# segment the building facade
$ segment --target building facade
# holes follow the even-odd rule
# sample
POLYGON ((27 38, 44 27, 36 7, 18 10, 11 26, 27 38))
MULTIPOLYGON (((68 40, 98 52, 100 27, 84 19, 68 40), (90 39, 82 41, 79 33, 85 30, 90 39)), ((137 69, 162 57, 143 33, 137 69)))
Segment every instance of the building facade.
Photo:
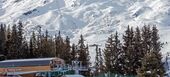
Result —
POLYGON ((0 61, 0 76, 3 77, 1 76, 13 75, 17 75, 25 77, 36 77, 37 73, 42 72, 47 72, 52 71, 53 67, 54 69, 56 65, 65 65, 64 60, 59 58, 55 58, 57 57, 53 58, 42 58, 28 59, 24 59, 10 60, 0 61))

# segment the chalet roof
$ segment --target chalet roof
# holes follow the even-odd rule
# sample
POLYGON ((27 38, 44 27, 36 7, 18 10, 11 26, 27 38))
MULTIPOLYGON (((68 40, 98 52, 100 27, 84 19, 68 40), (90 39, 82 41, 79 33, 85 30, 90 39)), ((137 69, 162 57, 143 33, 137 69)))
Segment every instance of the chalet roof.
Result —
MULTIPOLYGON (((5 61, 0 61, 0 67, 21 67, 21 66, 45 66, 45 65, 49 65, 51 60, 53 60, 53 59, 57 59, 57 58, 35 58, 35 59, 16 59, 16 60, 5 60, 5 61)), ((59 58, 58 59, 59 59, 59 58)))
POLYGON ((28 72, 7 72, 8 75, 17 75, 28 74, 37 73, 39 71, 30 71, 28 72))

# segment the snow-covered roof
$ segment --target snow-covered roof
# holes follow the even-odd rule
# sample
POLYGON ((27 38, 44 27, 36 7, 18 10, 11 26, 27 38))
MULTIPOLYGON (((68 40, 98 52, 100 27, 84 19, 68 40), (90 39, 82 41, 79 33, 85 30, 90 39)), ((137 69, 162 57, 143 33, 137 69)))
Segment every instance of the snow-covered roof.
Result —
POLYGON ((37 73, 37 71, 31 71, 29 72, 7 72, 8 75, 17 75, 26 74, 37 73))
POLYGON ((54 59, 63 60, 59 58, 35 58, 33 59, 20 59, 10 60, 0 61, 0 67, 15 67, 28 66, 40 66, 49 65, 51 60, 56 60, 54 59))
POLYGON ((18 59, 8 60, 0 61, 0 63, 3 62, 20 62, 23 61, 21 62, 28 61, 37 61, 48 60, 52 60, 57 58, 33 58, 31 59, 18 59))
POLYGON ((85 77, 82 75, 63 75, 65 76, 61 76, 64 77, 85 77))

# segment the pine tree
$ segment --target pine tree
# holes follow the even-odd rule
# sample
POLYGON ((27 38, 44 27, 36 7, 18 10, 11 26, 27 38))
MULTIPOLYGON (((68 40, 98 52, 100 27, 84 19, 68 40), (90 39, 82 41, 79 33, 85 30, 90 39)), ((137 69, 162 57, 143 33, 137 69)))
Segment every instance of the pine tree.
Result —
POLYGON ((25 37, 24 36, 22 43, 22 48, 21 46, 22 50, 21 48, 20 53, 21 53, 20 58, 24 59, 22 58, 30 58, 29 49, 29 47, 28 42, 27 42, 25 37))
POLYGON ((90 61, 89 55, 88 46, 89 45, 85 46, 84 41, 85 41, 83 37, 83 34, 82 36, 81 34, 80 39, 78 43, 78 51, 79 55, 78 60, 81 61, 82 61, 82 66, 87 67, 89 67, 90 64, 89 59, 90 61))
POLYGON ((33 30, 31 37, 30 36, 29 47, 29 58, 34 58, 38 57, 38 53, 37 49, 38 49, 36 36, 35 35, 34 31, 33 30))
POLYGON ((29 45, 29 54, 28 58, 35 58, 34 53, 34 49, 33 42, 32 38, 30 38, 29 45))
POLYGON ((112 55, 113 53, 113 58, 112 62, 113 66, 117 73, 119 73, 123 70, 120 70, 121 66, 120 64, 122 63, 119 61, 121 57, 122 53, 122 49, 121 51, 122 48, 119 38, 117 31, 114 36, 114 43, 113 46, 114 44, 113 48, 114 46, 113 51, 112 55))
POLYGON ((64 48, 64 52, 63 50, 64 53, 60 55, 62 55, 61 58, 65 60, 66 64, 71 64, 71 58, 70 60, 71 56, 71 48, 70 43, 70 39, 67 35, 65 42, 65 44, 63 48, 64 48))
POLYGON ((142 49, 142 45, 141 32, 139 28, 140 27, 137 27, 135 32, 134 35, 135 33, 134 38, 134 54, 135 52, 134 56, 133 69, 137 69, 141 67, 141 61, 143 58, 145 53, 143 53, 142 49))
POLYGON ((96 46, 96 51, 95 64, 96 72, 95 70, 96 75, 97 75, 104 72, 104 68, 102 67, 104 67, 103 63, 103 59, 101 51, 101 48, 98 48, 98 45, 94 45, 96 46))
POLYGON ((158 30, 156 26, 154 26, 152 27, 151 36, 151 45, 152 43, 151 47, 152 45, 152 50, 156 52, 159 52, 161 49, 162 45, 160 41, 159 40, 160 38, 158 34, 158 30))
POLYGON ((135 59, 135 54, 137 54, 133 51, 135 51, 134 48, 134 34, 133 27, 129 28, 131 27, 128 26, 127 30, 126 30, 124 35, 123 36, 124 45, 123 46, 124 58, 123 71, 124 73, 122 74, 131 74, 129 75, 133 74, 131 75, 136 74, 136 68, 135 70, 133 63, 134 65, 135 60, 134 57, 135 59))
POLYGON ((5 46, 5 50, 7 54, 6 55, 7 59, 10 59, 11 57, 11 50, 12 46, 11 35, 11 31, 9 25, 7 31, 6 36, 6 40, 5 44, 6 42, 5 46))
POLYGON ((99 60, 99 72, 102 73, 103 73, 105 69, 104 66, 103 62, 104 64, 102 52, 101 48, 99 48, 98 56, 99 60))
POLYGON ((19 21, 17 28, 18 26, 18 32, 17 30, 18 34, 18 45, 21 46, 22 46, 23 38, 23 24, 20 22, 19 21))
POLYGON ((23 26, 22 22, 19 22, 17 26, 17 38, 16 36, 17 40, 16 42, 17 46, 17 50, 16 53, 18 54, 17 58, 23 58, 24 53, 26 53, 25 49, 25 45, 27 45, 22 43, 26 43, 26 39, 24 42, 23 33, 23 26))
POLYGON ((37 53, 36 54, 38 58, 42 58, 43 57, 42 50, 43 46, 42 48, 42 35, 41 26, 38 26, 38 30, 37 41, 37 53))
POLYGON ((85 47, 86 51, 87 61, 87 65, 88 67, 91 66, 90 57, 89 46, 90 45, 86 44, 86 49, 85 47))
MULTIPOLYGON (((159 56, 154 53, 156 51, 152 51, 147 53, 142 61, 142 66, 138 71, 138 77, 164 77, 164 73, 165 71, 164 70, 163 63, 160 61, 161 60, 156 57, 159 56)), ((161 56, 160 52, 159 55, 160 56, 161 56)))
POLYGON ((99 56, 100 58, 99 54, 100 54, 99 51, 98 45, 96 45, 96 50, 95 63, 95 67, 98 68, 99 68, 100 64, 100 61, 99 56))
POLYGON ((105 61, 106 69, 107 72, 118 73, 119 73, 120 69, 119 62, 120 64, 119 60, 119 56, 121 53, 121 44, 119 39, 118 38, 118 33, 116 32, 114 36, 112 35, 109 37, 107 42, 105 46, 104 53, 104 57, 105 61))
POLYGON ((17 30, 17 26, 14 24, 12 28, 11 39, 11 44, 10 42, 11 46, 11 47, 8 54, 10 59, 17 59, 18 57, 18 47, 17 43, 18 39, 17 37, 18 35, 17 30))
POLYGON ((77 59, 76 56, 77 51, 76 50, 76 46, 73 42, 71 49, 71 61, 75 61, 77 59))
POLYGON ((55 41, 56 51, 56 57, 61 57, 59 58, 63 57, 60 55, 63 54, 64 50, 63 52, 64 48, 63 49, 64 45, 63 38, 62 38, 59 30, 58 36, 55 37, 55 41))
POLYGON ((42 57, 52 57, 54 53, 55 52, 51 49, 55 47, 52 46, 54 46, 53 42, 48 33, 48 31, 47 29, 44 35, 42 35, 41 40, 41 47, 42 45, 41 51, 42 57))
POLYGON ((148 26, 145 25, 142 29, 142 35, 141 33, 142 37, 142 42, 143 40, 142 44, 143 46, 142 47, 143 53, 147 53, 147 52, 151 51, 151 32, 149 24, 148 26))
POLYGON ((112 35, 108 38, 107 45, 106 43, 104 51, 103 54, 104 52, 104 57, 106 69, 107 72, 110 72, 114 70, 113 68, 112 70, 113 65, 111 64, 112 62, 112 57, 113 57, 111 49, 114 47, 111 47, 113 42, 113 36, 112 35))
POLYGON ((46 29, 45 35, 42 35, 41 40, 41 50, 40 48, 41 52, 41 56, 44 57, 50 57, 51 51, 48 50, 50 50, 49 39, 48 31, 46 29))
POLYGON ((52 36, 49 36, 49 42, 48 40, 49 44, 49 48, 50 54, 51 57, 55 57, 55 42, 52 36))
POLYGON ((1 24, 0 27, 0 54, 2 55, 6 55, 7 53, 5 51, 5 45, 6 37, 5 32, 6 28, 5 30, 5 25, 1 24))
POLYGON ((154 27, 153 25, 152 30, 151 32, 149 25, 148 27, 144 26, 143 33, 143 46, 145 47, 142 49, 146 50, 143 52, 147 52, 147 53, 144 57, 142 61, 142 66, 138 71, 138 76, 141 77, 163 77, 165 72, 162 61, 160 60, 162 60, 162 56, 160 52, 162 45, 160 41, 159 40, 158 29, 157 29, 155 25, 154 27), (144 35, 144 34, 148 34, 146 35, 144 35))

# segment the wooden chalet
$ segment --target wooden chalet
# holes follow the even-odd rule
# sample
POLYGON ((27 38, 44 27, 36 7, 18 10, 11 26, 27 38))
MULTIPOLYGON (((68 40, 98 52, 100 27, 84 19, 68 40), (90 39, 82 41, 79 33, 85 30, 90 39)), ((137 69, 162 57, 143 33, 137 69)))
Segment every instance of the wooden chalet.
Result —
POLYGON ((8 60, 0 61, 0 77, 13 75, 18 75, 24 77, 36 77, 36 73, 41 72, 47 71, 51 71, 54 67, 54 66, 59 65, 64 65, 64 60, 59 58, 55 58, 57 57, 53 58, 42 58, 28 59, 24 59, 8 60))

